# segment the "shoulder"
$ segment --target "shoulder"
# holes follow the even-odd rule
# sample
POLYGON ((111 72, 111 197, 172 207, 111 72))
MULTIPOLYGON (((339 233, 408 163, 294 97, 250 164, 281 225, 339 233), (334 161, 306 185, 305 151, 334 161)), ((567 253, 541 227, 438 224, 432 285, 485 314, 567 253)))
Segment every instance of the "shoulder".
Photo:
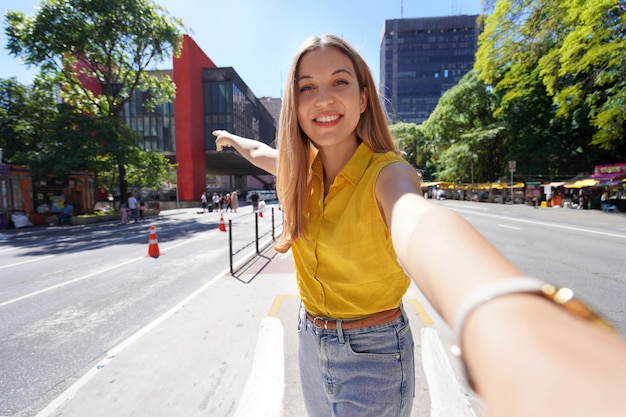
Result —
POLYGON ((421 180, 415 168, 400 158, 397 160, 391 161, 382 168, 378 176, 376 183, 376 194, 378 198, 382 197, 390 197, 390 194, 411 192, 412 193, 420 193, 421 180))

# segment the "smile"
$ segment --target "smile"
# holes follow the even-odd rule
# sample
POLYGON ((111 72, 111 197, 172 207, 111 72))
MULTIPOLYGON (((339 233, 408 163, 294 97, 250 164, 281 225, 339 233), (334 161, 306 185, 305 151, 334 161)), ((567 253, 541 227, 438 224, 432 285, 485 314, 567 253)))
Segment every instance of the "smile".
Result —
POLYGON ((316 122, 321 123, 329 123, 338 120, 341 116, 336 114, 335 115, 321 116, 315 119, 316 122))

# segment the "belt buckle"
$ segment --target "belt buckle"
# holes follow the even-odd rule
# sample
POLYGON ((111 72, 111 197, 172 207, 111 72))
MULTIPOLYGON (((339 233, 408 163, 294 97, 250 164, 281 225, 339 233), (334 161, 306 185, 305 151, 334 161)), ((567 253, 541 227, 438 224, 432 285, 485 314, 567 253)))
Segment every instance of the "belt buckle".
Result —
POLYGON ((312 321, 315 327, 319 329, 324 328, 324 329, 328 329, 328 320, 318 316, 315 316, 312 321), (323 327, 318 325, 317 322, 317 320, 323 321, 323 327))

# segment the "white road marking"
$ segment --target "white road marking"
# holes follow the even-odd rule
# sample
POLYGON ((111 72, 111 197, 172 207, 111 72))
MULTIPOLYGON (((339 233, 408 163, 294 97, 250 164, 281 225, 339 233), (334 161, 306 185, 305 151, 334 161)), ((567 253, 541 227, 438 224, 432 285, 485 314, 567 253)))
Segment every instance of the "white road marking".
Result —
POLYGON ((46 256, 39 256, 35 258, 28 260, 11 264, 0 266, 0 269, 3 269, 16 266, 23 265, 29 263, 41 261, 52 257, 56 255, 48 255, 46 256))
POLYGON ((456 378, 453 370, 440 339, 435 329, 424 326, 421 330, 422 358, 422 362, 428 385, 431 402, 431 417, 476 417, 456 378))
POLYGON ((501 224, 497 225, 504 228, 507 228, 515 230, 520 230, 523 228, 517 227, 501 224))
POLYGON ((284 329, 278 317, 267 317, 262 320, 254 357, 252 369, 235 410, 234 417, 278 417, 282 415, 284 389, 284 329))
POLYGON ((460 209, 455 207, 454 211, 467 213, 475 215, 482 216, 490 217, 514 222, 525 223, 542 226, 554 228, 563 229, 594 234, 606 236, 617 237, 617 238, 626 239, 626 235, 624 234, 611 233, 576 227, 568 226, 557 224, 538 221, 515 218, 497 215, 476 212, 476 211, 464 209, 460 209))

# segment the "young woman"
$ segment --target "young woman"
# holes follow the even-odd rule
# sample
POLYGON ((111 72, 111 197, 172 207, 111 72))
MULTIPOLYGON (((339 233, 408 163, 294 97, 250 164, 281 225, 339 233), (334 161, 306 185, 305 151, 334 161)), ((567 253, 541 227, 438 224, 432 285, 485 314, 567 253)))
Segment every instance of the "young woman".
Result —
POLYGON ((490 416, 619 415, 625 404, 619 392, 626 374, 626 347, 619 336, 600 330, 558 307, 537 289, 540 283, 523 275, 457 214, 422 199, 419 177, 413 168, 397 156, 369 68, 355 50, 342 39, 329 35, 308 40, 297 52, 292 63, 281 112, 277 150, 262 143, 239 137, 225 131, 215 131, 217 149, 232 145, 253 164, 277 176, 277 189, 284 212, 284 228, 276 249, 282 252, 292 249, 302 306, 300 318, 300 372, 308 416, 410 416, 414 386, 413 338, 401 303, 411 277, 450 325, 456 316, 466 362, 477 392, 483 396, 490 416), (580 344, 588 345, 621 363, 601 364, 576 360, 581 353, 580 344), (545 393, 548 387, 577 400, 566 404, 545 393), (448 262, 442 257, 455 252, 456 262, 448 262), (595 374, 592 386, 583 375, 595 374))

